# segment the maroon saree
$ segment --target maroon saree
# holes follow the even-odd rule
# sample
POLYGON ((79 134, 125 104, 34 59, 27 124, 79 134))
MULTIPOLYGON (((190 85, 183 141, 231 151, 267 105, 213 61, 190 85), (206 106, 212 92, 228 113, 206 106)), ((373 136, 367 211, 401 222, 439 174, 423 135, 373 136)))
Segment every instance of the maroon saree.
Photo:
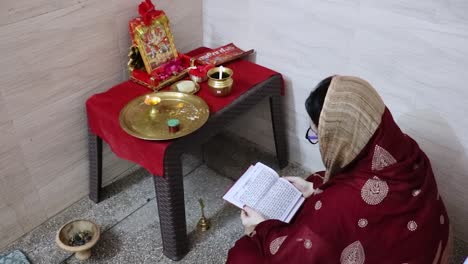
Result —
POLYGON ((402 132, 393 119, 389 111, 385 109, 380 124, 370 140, 355 159, 322 185, 323 174, 316 174, 308 178, 318 188, 312 196, 308 198, 299 212, 289 225, 276 220, 268 220, 259 224, 251 235, 242 237, 229 252, 227 263, 389 263, 445 263, 449 233, 449 220, 443 203, 439 194, 429 159, 414 140, 402 132))

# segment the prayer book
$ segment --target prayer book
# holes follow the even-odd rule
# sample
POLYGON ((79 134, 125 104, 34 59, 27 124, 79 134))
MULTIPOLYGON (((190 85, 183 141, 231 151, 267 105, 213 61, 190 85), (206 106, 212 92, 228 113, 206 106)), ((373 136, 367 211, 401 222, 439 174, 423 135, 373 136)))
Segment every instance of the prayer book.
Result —
POLYGON ((223 199, 242 209, 246 205, 252 208, 261 214, 267 219, 276 219, 284 222, 289 223, 300 207, 305 199, 297 188, 287 180, 281 177, 271 168, 259 162, 249 168, 224 195, 223 199))
POLYGON ((255 51, 253 49, 246 51, 242 50, 236 46, 232 43, 226 45, 206 52, 197 56, 196 59, 198 63, 208 65, 213 65, 217 66, 246 56, 251 54, 255 51))

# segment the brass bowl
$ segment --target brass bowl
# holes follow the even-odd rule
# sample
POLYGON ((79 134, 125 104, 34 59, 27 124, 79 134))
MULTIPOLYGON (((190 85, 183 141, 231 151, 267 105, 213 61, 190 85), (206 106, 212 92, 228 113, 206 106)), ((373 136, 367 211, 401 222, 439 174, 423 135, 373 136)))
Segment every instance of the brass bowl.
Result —
POLYGON ((84 260, 88 259, 91 255, 91 249, 96 243, 100 237, 100 230, 98 225, 91 221, 85 220, 74 220, 62 226, 57 233, 56 238, 56 242, 59 247, 64 250, 75 253, 75 257, 80 260, 84 260), (84 244, 80 246, 73 246, 69 245, 69 241, 75 234, 84 231, 89 232, 91 236, 91 240, 84 244))
POLYGON ((233 84, 233 80, 232 78, 233 72, 231 69, 224 67, 218 67, 211 69, 207 72, 209 91, 215 96, 221 97, 229 95, 231 92, 233 84), (218 77, 221 71, 221 79, 218 77))

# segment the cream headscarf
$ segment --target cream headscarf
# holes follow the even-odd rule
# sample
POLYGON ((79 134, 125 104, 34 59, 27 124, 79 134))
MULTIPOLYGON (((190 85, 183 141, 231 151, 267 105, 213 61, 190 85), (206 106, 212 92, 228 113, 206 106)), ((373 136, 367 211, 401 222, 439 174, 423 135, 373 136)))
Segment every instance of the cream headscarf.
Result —
POLYGON ((326 169, 325 177, 326 181, 355 159, 369 141, 380 124, 385 108, 383 101, 374 88, 366 81, 356 77, 342 76, 334 76, 328 89, 320 116, 319 123, 318 132, 321 156, 326 169))

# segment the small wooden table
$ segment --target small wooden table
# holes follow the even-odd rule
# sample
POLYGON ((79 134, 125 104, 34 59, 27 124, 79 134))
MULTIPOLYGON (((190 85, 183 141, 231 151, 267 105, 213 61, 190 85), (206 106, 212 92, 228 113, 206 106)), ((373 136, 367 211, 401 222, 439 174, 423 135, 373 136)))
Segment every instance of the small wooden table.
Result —
MULTIPOLYGON (((272 122, 272 128, 274 132, 274 139, 279 167, 283 169, 287 164, 287 150, 282 111, 282 95, 283 81, 281 75, 277 74, 251 88, 226 107, 210 116, 206 124, 195 132, 186 136, 173 141, 166 150, 164 157, 164 173, 163 177, 155 175, 154 179, 162 238, 163 254, 173 260, 180 260, 189 252, 186 225, 184 191, 181 158, 182 153, 198 147, 223 130, 239 116, 252 108, 265 98, 269 97, 272 122)), ((90 199, 97 203, 101 200, 102 178, 102 139, 89 129, 89 135, 88 139, 89 149, 90 178, 89 195, 90 199)))

